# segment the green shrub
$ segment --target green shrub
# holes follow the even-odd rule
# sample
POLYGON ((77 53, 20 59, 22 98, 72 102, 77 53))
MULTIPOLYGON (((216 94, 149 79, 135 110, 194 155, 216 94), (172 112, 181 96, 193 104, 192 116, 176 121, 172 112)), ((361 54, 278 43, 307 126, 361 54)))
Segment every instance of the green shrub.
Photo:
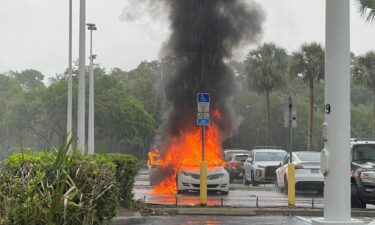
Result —
POLYGON ((59 151, 38 153, 16 153, 7 158, 0 166, 0 224, 40 225, 45 224, 57 225, 62 224, 70 225, 87 224, 109 224, 110 219, 114 217, 119 200, 119 190, 115 175, 118 168, 109 158, 101 155, 88 155, 75 152, 71 155, 67 154, 68 148, 66 146, 59 149, 59 151))
POLYGON ((135 177, 138 172, 138 165, 137 160, 134 156, 125 154, 105 154, 106 158, 107 156, 111 162, 113 162, 116 166, 116 177, 118 185, 120 192, 120 205, 123 207, 128 208, 132 206, 134 196, 133 192, 135 177))

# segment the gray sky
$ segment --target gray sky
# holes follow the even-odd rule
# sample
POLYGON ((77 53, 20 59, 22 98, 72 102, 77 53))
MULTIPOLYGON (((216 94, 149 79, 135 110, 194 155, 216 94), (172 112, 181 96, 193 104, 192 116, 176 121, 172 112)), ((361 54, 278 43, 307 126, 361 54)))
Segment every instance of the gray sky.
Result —
MULTIPOLYGON (((48 77, 61 72, 67 67, 68 47, 68 0, 63 1, 43 0, 0 0, 0 72, 33 68, 41 71, 48 77)), ((98 55, 96 62, 108 69, 116 67, 126 70, 134 69, 141 61, 157 59, 160 47, 169 35, 167 19, 154 15, 142 14, 144 7, 135 8, 140 19, 130 22, 125 22, 120 19, 124 8, 130 5, 135 0, 87 0, 87 22, 97 23, 98 30, 94 35, 94 53, 98 55)), ((300 45, 306 42, 315 41, 324 43, 325 0, 257 0, 263 7, 267 15, 264 27, 264 34, 262 42, 272 41, 285 48, 290 52, 298 49, 300 45)), ((368 24, 356 13, 357 7, 352 0, 351 17, 351 50, 358 55, 370 50, 375 50, 375 24, 368 24)), ((78 59, 78 0, 74 0, 74 19, 73 58, 78 59)), ((255 46, 246 46, 246 51, 255 46)))

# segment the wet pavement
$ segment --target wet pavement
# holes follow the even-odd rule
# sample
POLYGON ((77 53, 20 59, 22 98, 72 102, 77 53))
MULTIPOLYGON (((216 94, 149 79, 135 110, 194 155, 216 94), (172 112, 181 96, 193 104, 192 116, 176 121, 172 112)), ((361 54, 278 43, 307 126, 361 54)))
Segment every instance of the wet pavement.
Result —
MULTIPOLYGON (((208 206, 223 206, 246 207, 284 207, 288 205, 287 195, 278 191, 273 185, 261 185, 257 187, 245 186, 240 181, 238 181, 231 185, 230 191, 227 196, 221 195, 218 193, 209 193, 208 198, 208 206)), ((136 178, 135 189, 135 198, 144 200, 147 203, 170 205, 199 205, 199 193, 195 192, 187 193, 183 195, 161 195, 153 194, 148 179, 148 169, 142 169, 136 178)), ((313 192, 305 192, 296 194, 296 207, 316 208, 323 208, 323 196, 317 194, 313 192)))
POLYGON ((218 216, 175 216, 173 217, 149 217, 144 221, 137 224, 144 225, 241 225, 245 224, 260 225, 272 225, 276 224, 281 225, 309 225, 312 223, 307 219, 296 217, 240 217, 218 216))

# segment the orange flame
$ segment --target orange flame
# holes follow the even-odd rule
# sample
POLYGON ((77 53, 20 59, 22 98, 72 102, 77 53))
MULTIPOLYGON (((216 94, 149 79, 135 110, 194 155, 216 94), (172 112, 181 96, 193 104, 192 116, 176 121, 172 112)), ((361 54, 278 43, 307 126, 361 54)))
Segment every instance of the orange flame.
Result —
MULTIPOLYGON (((149 165, 172 165, 173 170, 173 174, 166 178, 160 183, 153 188, 153 193, 158 194, 172 194, 176 193, 176 174, 181 168, 190 167, 199 167, 202 160, 202 132, 201 127, 195 126, 184 132, 177 137, 173 137, 162 158, 158 158, 159 154, 158 150, 155 150, 149 153, 149 165)), ((213 123, 206 128, 205 137, 205 160, 208 166, 216 166, 223 165, 225 161, 224 160, 222 154, 220 135, 218 127, 213 123)), ((219 111, 215 110, 213 114, 215 120, 221 116, 219 111)))

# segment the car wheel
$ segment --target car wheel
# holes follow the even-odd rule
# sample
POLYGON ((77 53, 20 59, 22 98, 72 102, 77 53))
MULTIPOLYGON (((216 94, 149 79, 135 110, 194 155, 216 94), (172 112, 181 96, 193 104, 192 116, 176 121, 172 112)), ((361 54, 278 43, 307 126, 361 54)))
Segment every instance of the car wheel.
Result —
POLYGON ((277 190, 277 191, 282 192, 283 190, 283 188, 278 185, 278 182, 276 177, 275 179, 275 186, 277 190))
POLYGON ((257 181, 256 182, 254 178, 254 174, 252 171, 251 176, 252 187, 253 186, 258 186, 258 182, 257 181))
POLYGON ((221 191, 221 193, 220 191, 221 195, 228 195, 230 193, 226 191, 221 191))
POLYGON ((244 171, 243 179, 243 183, 245 186, 249 186, 250 182, 246 179, 246 175, 244 171))
POLYGON ((285 194, 289 195, 288 194, 288 181, 286 175, 284 178, 284 190, 285 194))
POLYGON ((366 203, 363 201, 361 199, 358 195, 358 193, 357 186, 352 184, 351 187, 352 194, 351 199, 351 207, 354 208, 366 208, 366 203))

